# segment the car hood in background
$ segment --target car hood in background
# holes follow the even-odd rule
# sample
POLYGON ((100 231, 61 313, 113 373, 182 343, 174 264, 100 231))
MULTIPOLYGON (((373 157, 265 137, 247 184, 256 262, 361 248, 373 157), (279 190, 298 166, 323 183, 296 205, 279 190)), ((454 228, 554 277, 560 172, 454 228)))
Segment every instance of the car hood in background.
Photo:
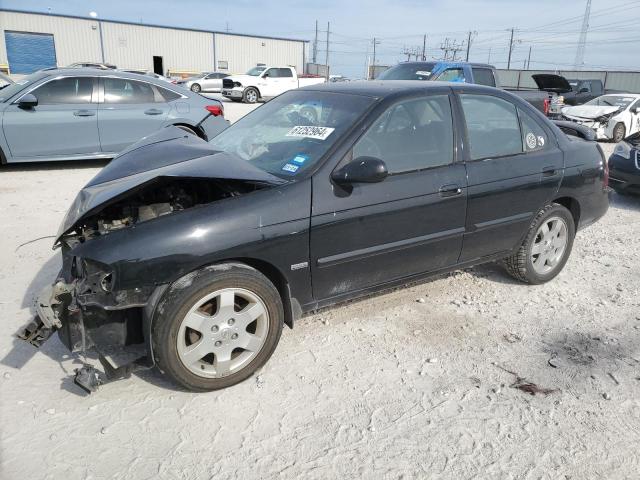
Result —
POLYGON ((214 150, 207 142, 174 126, 165 128, 154 134, 144 138, 116 157, 106 166, 79 192, 60 226, 55 243, 81 220, 119 199, 125 194, 145 185, 161 177, 206 178, 228 180, 242 180, 259 183, 281 184, 287 181, 268 173, 234 155, 214 150))
POLYGON ((588 119, 595 119, 605 115, 611 114, 621 109, 617 106, 608 106, 586 105, 581 105, 579 106, 566 107, 562 109, 562 114, 567 116, 588 119))
POLYGON ((553 74, 536 74, 531 76, 540 90, 548 91, 558 93, 566 93, 572 91, 572 88, 567 79, 562 76, 553 74))

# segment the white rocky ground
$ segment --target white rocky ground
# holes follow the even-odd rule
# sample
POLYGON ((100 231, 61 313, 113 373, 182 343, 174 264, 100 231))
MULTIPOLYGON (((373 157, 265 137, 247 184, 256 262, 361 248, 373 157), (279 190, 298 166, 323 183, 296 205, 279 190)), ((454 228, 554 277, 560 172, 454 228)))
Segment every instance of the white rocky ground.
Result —
MULTIPOLYGON (((98 393, 85 397, 70 379, 81 360, 68 354, 56 337, 38 352, 12 337, 32 316, 33 296, 54 277, 60 263, 49 238, 20 246, 24 242, 54 234, 76 191, 96 173, 102 164, 76 164, 3 168, 0 172, 0 317, 4 334, 0 335, 0 479, 207 479, 211 478, 522 479, 636 479, 640 474, 640 199, 613 196, 610 211, 602 221, 579 233, 570 261, 556 281, 534 288, 513 282, 499 267, 490 265, 438 277, 432 281, 318 313, 300 320, 293 331, 286 329, 276 353, 259 374, 234 388, 207 394, 192 394, 177 390, 153 370, 104 387, 98 393), (507 370, 555 393, 533 396, 512 387, 517 378, 507 370)), ((227 117, 246 111, 246 107, 227 104, 227 117)))

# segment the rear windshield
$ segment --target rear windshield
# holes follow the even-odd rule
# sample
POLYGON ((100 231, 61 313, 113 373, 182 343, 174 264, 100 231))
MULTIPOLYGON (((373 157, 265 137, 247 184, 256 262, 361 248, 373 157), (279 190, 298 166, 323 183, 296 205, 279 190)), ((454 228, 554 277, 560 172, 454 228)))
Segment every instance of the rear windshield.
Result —
POLYGON ((292 90, 273 99, 232 125, 209 142, 214 148, 234 155, 273 175, 289 179, 301 176, 304 171, 311 169, 354 123, 358 121, 375 101, 373 97, 336 93, 292 90))
POLYGON ((4 88, 0 89, 0 102, 4 102, 23 90, 35 83, 46 76, 46 75, 37 72, 30 75, 22 78, 17 81, 13 84, 8 85, 4 88))
POLYGON ((424 63, 411 63, 399 64, 385 71, 378 76, 377 79, 382 80, 429 80, 432 75, 432 71, 435 66, 435 62, 428 62, 424 63))
POLYGON ((589 101, 585 105, 608 106, 616 106, 626 108, 634 101, 638 99, 635 97, 617 96, 611 95, 605 95, 589 101))

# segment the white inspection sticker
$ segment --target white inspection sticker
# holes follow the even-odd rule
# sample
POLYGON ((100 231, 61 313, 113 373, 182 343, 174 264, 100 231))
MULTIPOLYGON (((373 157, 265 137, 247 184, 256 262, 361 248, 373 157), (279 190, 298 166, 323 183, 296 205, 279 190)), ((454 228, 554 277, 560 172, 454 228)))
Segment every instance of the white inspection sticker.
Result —
POLYGON ((324 140, 336 129, 327 127, 307 126, 295 126, 285 135, 288 137, 301 137, 317 139, 324 140))

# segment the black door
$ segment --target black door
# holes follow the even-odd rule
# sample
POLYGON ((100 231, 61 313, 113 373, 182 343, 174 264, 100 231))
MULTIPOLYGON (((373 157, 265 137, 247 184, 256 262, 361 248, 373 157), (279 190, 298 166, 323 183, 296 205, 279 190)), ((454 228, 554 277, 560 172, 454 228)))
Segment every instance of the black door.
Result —
POLYGON ((386 163, 390 175, 380 183, 355 184, 350 192, 331 183, 326 171, 317 173, 313 179, 313 203, 310 238, 313 291, 316 300, 333 299, 392 281, 455 264, 461 251, 466 201, 465 165, 454 161, 455 143, 449 95, 445 93, 399 101, 386 109, 357 141, 350 152, 337 167, 363 156, 378 157, 386 163))
POLYGON ((155 73, 159 75, 165 75, 163 67, 163 57, 161 56, 153 56, 153 63, 154 73, 155 73))
POLYGON ((468 149, 465 154, 468 178, 468 197, 466 230, 460 262, 465 262, 509 251, 519 244, 538 210, 551 200, 560 183, 563 167, 563 154, 555 142, 555 138, 531 109, 518 107, 509 99, 491 95, 463 94, 459 96, 466 123, 468 149))

